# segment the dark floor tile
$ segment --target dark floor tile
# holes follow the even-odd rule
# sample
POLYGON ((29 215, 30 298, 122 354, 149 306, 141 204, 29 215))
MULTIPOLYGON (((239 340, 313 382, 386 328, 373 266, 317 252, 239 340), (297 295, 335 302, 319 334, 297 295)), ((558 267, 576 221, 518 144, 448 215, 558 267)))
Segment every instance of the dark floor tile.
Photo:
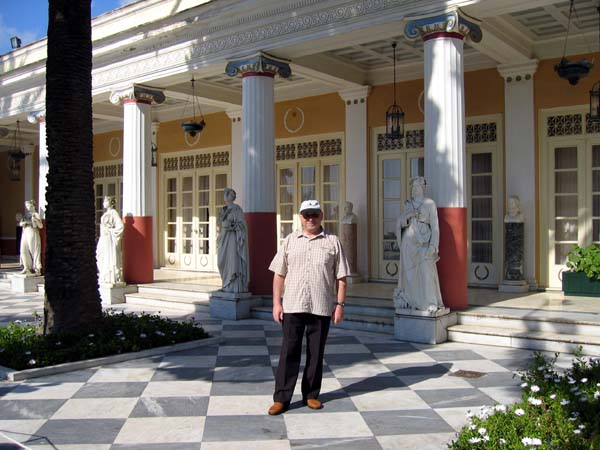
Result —
POLYGON ((481 377, 477 378, 465 378, 469 383, 475 387, 479 388, 484 387, 497 387, 516 386, 520 385, 522 381, 519 377, 515 375, 511 372, 491 372, 493 373, 488 373, 481 377))
POLYGON ((260 331, 264 330, 264 325, 256 324, 241 324, 237 325, 227 324, 228 325, 223 325, 223 331, 240 331, 245 330, 243 331, 256 330, 260 330, 260 331))
POLYGON ((358 363, 375 363, 379 362, 372 353, 344 353, 342 354, 326 354, 324 358, 327 364, 334 366, 345 365, 350 365, 358 363))
POLYGON ((163 356, 155 356, 157 357, 135 359, 121 362, 104 366, 102 367, 111 368, 157 368, 162 360, 163 356))
POLYGON ((322 394, 317 398, 323 402, 323 408, 316 410, 309 409, 302 401, 302 396, 300 392, 296 392, 292 399, 289 411, 285 414, 302 414, 313 413, 317 414, 322 413, 351 412, 357 411, 356 407, 347 393, 342 390, 335 391, 322 394))
POLYGON ((207 416, 205 424, 203 438, 203 442, 218 441, 236 441, 259 440, 274 440, 287 439, 286 427, 282 416, 253 416, 207 416))
POLYGON ((270 380, 271 381, 213 381, 210 394, 215 396, 238 395, 269 395, 273 394, 274 388, 274 381, 270 380))
POLYGON ((213 380, 216 381, 265 381, 274 379, 273 367, 269 366, 244 366, 242 367, 220 367, 216 368, 213 380))
POLYGON ((230 367, 253 366, 251 365, 258 366, 263 365, 267 366, 271 366, 271 361, 269 356, 265 355, 253 355, 243 356, 217 356, 216 367, 230 367))
POLYGON ((389 343, 368 343, 364 344, 371 352, 376 353, 389 353, 416 352, 420 351, 409 343, 391 342, 389 343))
POLYGON ((221 342, 221 346, 266 346, 266 337, 248 337, 238 338, 228 337, 224 337, 221 342))
POLYGON ((0 420, 14 420, 37 419, 49 419, 66 401, 66 399, 58 399, 54 400, 48 399, 42 400, 0 400, 0 420))
POLYGON ((507 369, 512 371, 516 371, 527 370, 530 365, 534 362, 533 358, 512 358, 508 359, 496 359, 492 361, 507 369))
POLYGON ((147 382, 107 382, 103 383, 89 383, 81 387, 72 398, 108 398, 131 397, 139 397, 147 386, 147 382))
POLYGON ((81 419, 77 420, 49 420, 37 431, 35 436, 25 442, 25 445, 30 444, 41 445, 45 439, 47 445, 74 444, 112 444, 119 432, 125 422, 125 419, 81 419))
POLYGON ((281 329, 274 329, 276 330, 270 329, 265 329, 265 336, 268 337, 278 337, 282 336, 282 332, 281 329))
POLYGON ((473 407, 479 407, 485 405, 494 405, 496 402, 491 398, 477 389, 468 388, 464 389, 446 389, 424 390, 419 390, 415 391, 430 407, 434 408, 473 407))
POLYGON ((154 398, 148 397, 144 397, 139 399, 136 405, 130 415, 130 417, 170 417, 205 416, 207 412, 209 397, 160 397, 154 398))
POLYGON ((360 340, 353 336, 342 336, 330 335, 327 339, 327 345, 353 344, 361 344, 360 340))
POLYGON ((449 372, 452 365, 449 363, 440 364, 440 363, 405 363, 401 364, 385 364, 396 376, 413 376, 438 377, 449 372))
POLYGON ((343 389, 347 392, 374 392, 389 389, 391 390, 406 389, 406 384, 394 376, 376 376, 364 379, 360 378, 339 378, 338 380, 342 385, 343 389))
POLYGON ((96 373, 96 369, 91 369, 87 370, 81 370, 70 372, 61 373, 38 378, 34 379, 35 383, 55 383, 78 382, 86 382, 96 373))
POLYGON ((422 410, 384 411, 374 411, 361 413, 363 418, 375 436, 407 434, 421 434, 430 433, 434 430, 439 433, 444 432, 454 432, 453 428, 449 425, 434 411, 430 409, 422 410))
POLYGON ((153 444, 149 444, 116 444, 111 446, 109 450, 200 450, 200 443, 195 444, 189 443, 175 443, 153 444))

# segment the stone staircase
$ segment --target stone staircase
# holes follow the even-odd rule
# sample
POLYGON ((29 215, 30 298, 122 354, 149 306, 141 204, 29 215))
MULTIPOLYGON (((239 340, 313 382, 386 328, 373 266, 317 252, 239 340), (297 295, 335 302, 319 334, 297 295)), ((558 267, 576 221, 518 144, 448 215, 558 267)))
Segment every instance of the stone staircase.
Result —
POLYGON ((139 284, 137 293, 130 293, 125 295, 125 300, 127 304, 172 309, 191 313, 200 312, 209 314, 209 303, 210 293, 218 289, 218 287, 211 285, 176 283, 167 283, 139 284))
MULTIPOLYGON (((368 298, 348 295, 346 300, 345 313, 345 320, 340 324, 336 325, 338 328, 362 331, 369 331, 390 334, 394 334, 394 309, 392 299, 368 298)), ((253 318, 268 320, 272 320, 272 298, 263 298, 263 305, 252 308, 251 313, 253 318)))
POLYGON ((458 312, 458 324, 448 328, 448 339, 452 341, 557 352, 566 353, 573 353, 580 345, 583 349, 583 353, 589 355, 600 355, 600 315, 596 313, 557 311, 535 309, 492 307, 472 307, 466 311, 458 312))

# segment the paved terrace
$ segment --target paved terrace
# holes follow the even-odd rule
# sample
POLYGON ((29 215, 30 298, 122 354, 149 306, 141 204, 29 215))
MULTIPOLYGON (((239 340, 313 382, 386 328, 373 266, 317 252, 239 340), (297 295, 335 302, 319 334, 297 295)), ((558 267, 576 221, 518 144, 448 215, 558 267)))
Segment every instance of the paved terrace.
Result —
MULTIPOLYGON (((197 318, 209 332, 222 338, 218 345, 36 379, 18 383, 0 382, 0 449, 122 450, 253 449, 267 450, 320 448, 352 450, 389 449, 443 449, 464 423, 467 410, 497 403, 511 403, 519 398, 519 378, 513 378, 513 371, 524 368, 531 359, 532 351, 448 342, 437 346, 402 343, 386 335, 332 329, 326 350, 322 398, 325 408, 316 412, 301 405, 300 396, 295 396, 291 411, 272 418, 265 413, 271 403, 281 339, 281 329, 276 323, 261 320, 221 321, 199 314, 197 318), (484 372, 481 378, 463 378, 454 374, 461 369, 484 372)), ((0 289, 0 326, 12 320, 32 320, 33 311, 41 311, 43 298, 40 294, 16 294, 0 289)), ((190 316, 163 310, 161 315, 184 319, 190 316)), ((143 309, 122 305, 125 311, 139 311, 143 309)), ((565 366, 569 359, 565 357, 560 363, 565 366)), ((158 312, 146 307, 146 312, 158 312)))

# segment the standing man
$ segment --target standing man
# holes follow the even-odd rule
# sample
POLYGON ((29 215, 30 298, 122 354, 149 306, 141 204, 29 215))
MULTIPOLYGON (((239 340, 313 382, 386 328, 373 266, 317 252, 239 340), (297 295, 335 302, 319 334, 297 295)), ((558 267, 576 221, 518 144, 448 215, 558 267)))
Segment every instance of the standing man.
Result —
POLYGON ((324 350, 331 319, 336 324, 343 321, 346 289, 346 276, 350 274, 349 265, 338 237, 325 231, 321 225, 323 214, 320 204, 317 200, 307 200, 301 203, 300 212, 303 231, 294 232, 287 236, 268 269, 274 272, 273 289, 273 319, 283 325, 283 339, 279 362, 275 380, 274 404, 268 410, 269 415, 280 414, 288 409, 297 379, 300 363, 303 337, 306 331, 307 343, 306 362, 301 385, 303 403, 312 409, 321 409, 322 403, 318 400, 322 379, 324 350), (282 303, 282 294, 285 284, 285 297, 282 303))

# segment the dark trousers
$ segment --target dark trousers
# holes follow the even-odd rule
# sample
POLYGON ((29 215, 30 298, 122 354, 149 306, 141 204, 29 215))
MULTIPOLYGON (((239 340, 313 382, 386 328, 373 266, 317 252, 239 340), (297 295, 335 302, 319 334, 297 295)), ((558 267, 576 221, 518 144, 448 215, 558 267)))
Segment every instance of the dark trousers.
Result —
POLYGON ((303 337, 306 329, 307 344, 306 353, 306 364, 303 374, 301 387, 303 399, 316 399, 320 392, 322 380, 324 351, 331 318, 327 316, 320 316, 307 313, 292 313, 283 315, 283 337, 279 363, 275 379, 275 391, 273 397, 273 401, 289 404, 293 394, 299 371, 301 357, 303 337))

